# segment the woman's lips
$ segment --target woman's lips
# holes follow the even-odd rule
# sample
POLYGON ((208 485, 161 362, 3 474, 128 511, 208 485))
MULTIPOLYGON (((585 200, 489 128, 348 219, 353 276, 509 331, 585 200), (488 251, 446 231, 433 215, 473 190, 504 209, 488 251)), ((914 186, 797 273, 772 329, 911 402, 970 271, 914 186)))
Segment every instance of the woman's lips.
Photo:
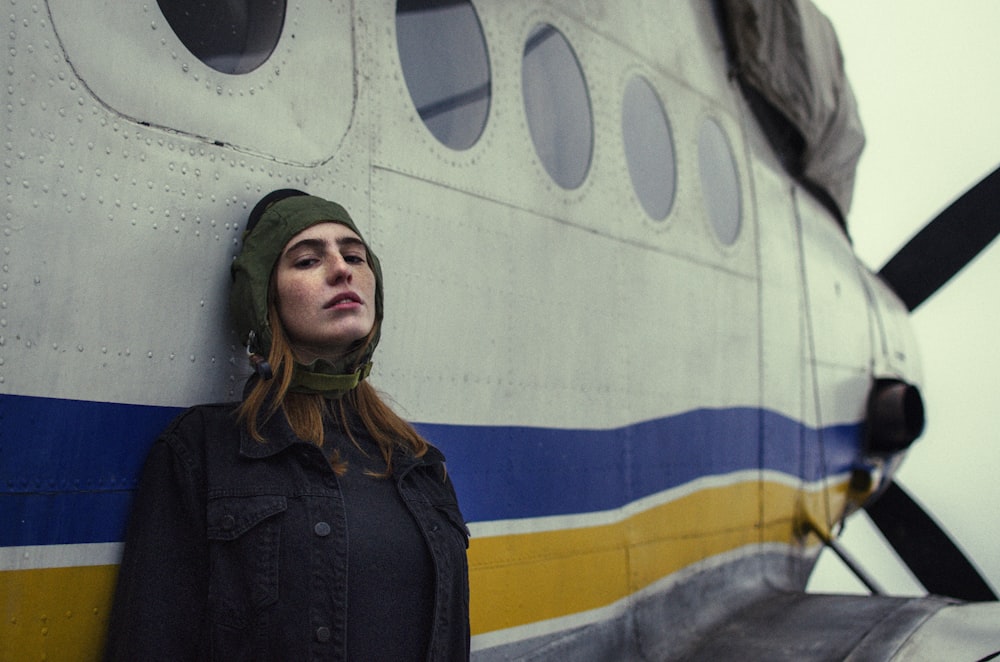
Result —
POLYGON ((344 292, 334 297, 323 307, 329 309, 341 307, 352 307, 363 303, 359 295, 353 292, 344 292))

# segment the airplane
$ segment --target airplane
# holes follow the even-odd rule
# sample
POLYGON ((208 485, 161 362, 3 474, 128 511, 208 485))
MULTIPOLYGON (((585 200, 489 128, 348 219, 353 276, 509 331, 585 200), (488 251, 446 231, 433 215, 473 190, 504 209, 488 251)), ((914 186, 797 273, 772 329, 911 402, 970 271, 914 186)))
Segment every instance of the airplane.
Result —
POLYGON ((345 204, 383 261, 387 317, 372 379, 444 454, 473 536, 469 550, 473 660, 860 659, 986 659, 1000 652, 1000 608, 991 585, 893 477, 924 425, 923 373, 908 316, 997 235, 998 170, 968 190, 876 274, 857 259, 849 237, 854 168, 864 143, 830 23, 810 2, 513 0, 285 3, 235 2, 211 9, 187 0, 119 4, 49 0, 9 3, 4 159, 6 200, 0 279, 0 660, 98 658, 130 499, 146 449, 172 418, 192 403, 237 399, 251 368, 227 317, 228 271, 251 207, 274 188, 301 188, 345 204), (821 549, 832 549, 875 590, 878 584, 837 540, 847 518, 863 510, 876 522, 929 594, 917 597, 810 594, 804 591, 821 549), (819 90, 804 105, 787 102, 788 82, 819 90), (774 38, 796 24, 807 39, 774 38))

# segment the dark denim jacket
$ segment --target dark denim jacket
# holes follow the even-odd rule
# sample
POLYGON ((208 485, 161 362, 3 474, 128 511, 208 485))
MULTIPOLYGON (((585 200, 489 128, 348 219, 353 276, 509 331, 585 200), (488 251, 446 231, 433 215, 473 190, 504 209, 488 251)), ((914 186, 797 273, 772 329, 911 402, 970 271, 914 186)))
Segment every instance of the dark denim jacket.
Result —
MULTIPOLYGON (((267 445, 253 440, 235 423, 234 404, 196 406, 178 417, 151 448, 133 504, 108 635, 107 660, 345 660, 347 556, 343 502, 336 477, 319 447, 296 439, 280 414, 263 426, 267 445)), ((469 652, 467 530, 439 450, 432 448, 420 459, 399 453, 394 459, 394 481, 424 534, 435 566, 436 589, 429 660, 468 660, 469 652)))

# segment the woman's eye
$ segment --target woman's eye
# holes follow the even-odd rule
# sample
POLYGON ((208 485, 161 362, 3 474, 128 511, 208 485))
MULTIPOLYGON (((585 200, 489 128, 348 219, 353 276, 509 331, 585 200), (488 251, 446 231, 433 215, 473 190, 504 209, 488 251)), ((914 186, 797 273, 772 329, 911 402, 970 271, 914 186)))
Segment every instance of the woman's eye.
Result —
POLYGON ((295 261, 294 264, 295 268, 303 269, 307 268, 313 265, 318 261, 317 258, 311 257, 307 257, 305 258, 301 258, 295 261))
POLYGON ((353 254, 349 254, 344 256, 345 261, 351 264, 362 264, 366 262, 365 256, 353 254))

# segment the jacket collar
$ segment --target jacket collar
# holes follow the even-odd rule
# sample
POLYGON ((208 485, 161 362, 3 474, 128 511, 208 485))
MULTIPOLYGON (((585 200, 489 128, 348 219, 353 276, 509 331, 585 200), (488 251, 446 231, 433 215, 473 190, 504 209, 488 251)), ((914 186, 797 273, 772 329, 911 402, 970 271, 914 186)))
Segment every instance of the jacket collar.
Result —
POLYGON ((297 437, 292 430, 282 410, 280 409, 265 420, 262 413, 258 420, 258 428, 265 440, 264 442, 258 441, 252 437, 246 426, 240 426, 240 455, 252 459, 262 459, 274 456, 295 444, 304 444, 311 445, 297 437))

